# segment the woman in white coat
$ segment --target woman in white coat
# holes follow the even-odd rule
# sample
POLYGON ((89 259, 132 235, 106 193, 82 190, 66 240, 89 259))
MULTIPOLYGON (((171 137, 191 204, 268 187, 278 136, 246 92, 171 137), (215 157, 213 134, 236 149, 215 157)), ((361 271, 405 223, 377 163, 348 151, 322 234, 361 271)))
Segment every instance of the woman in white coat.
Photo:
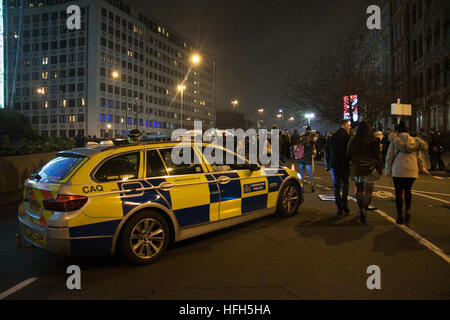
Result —
POLYGON ((397 218, 396 222, 399 224, 408 223, 410 219, 410 211, 412 194, 411 193, 412 186, 415 180, 419 177, 419 173, 424 173, 429 175, 421 151, 429 149, 427 143, 418 137, 411 137, 405 124, 402 120, 395 128, 396 132, 391 133, 389 136, 390 145, 387 154, 385 166, 385 175, 393 177, 395 190, 397 213, 397 218), (403 197, 406 205, 405 215, 405 219, 403 219, 402 211, 403 203, 403 197))

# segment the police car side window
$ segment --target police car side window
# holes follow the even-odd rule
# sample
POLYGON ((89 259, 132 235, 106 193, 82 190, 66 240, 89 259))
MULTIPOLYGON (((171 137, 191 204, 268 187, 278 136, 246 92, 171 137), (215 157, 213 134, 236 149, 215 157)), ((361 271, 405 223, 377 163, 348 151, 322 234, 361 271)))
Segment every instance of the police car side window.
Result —
POLYGON ((138 177, 139 163, 139 153, 131 153, 118 156, 108 160, 98 169, 94 176, 96 180, 103 182, 134 179, 138 177))
MULTIPOLYGON (((160 149, 159 151, 167 168, 168 174, 171 175, 175 175, 194 174, 203 172, 200 162, 193 149, 190 147, 191 159, 190 163, 182 163, 177 165, 172 162, 172 148, 167 149, 160 149)), ((180 158, 182 155, 180 152, 180 158)))
POLYGON ((238 157, 236 154, 229 151, 223 150, 214 147, 211 151, 207 149, 211 147, 206 147, 203 152, 208 162, 211 166, 212 170, 216 172, 235 170, 245 170, 250 168, 247 162, 242 164, 237 162, 238 157), (232 159, 231 163, 227 161, 227 153, 228 157, 232 159), (211 158, 208 156, 211 155, 211 158))
POLYGON ((161 159, 161 158, 156 150, 151 150, 147 152, 147 169, 146 176, 149 177, 154 177, 163 176, 167 175, 164 165, 161 159))

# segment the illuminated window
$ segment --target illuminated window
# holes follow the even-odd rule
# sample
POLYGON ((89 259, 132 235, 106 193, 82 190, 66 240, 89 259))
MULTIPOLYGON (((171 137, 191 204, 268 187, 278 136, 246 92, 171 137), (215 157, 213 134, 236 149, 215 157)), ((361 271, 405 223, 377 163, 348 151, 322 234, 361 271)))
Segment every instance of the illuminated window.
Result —
POLYGON ((48 63, 48 57, 44 57, 43 59, 42 57, 42 65, 47 65, 48 63))
POLYGON ((68 118, 68 122, 71 123, 75 123, 76 121, 76 115, 74 114, 69 114, 68 118))
POLYGON ((41 73, 41 77, 43 80, 47 80, 48 78, 48 72, 46 71, 41 73))

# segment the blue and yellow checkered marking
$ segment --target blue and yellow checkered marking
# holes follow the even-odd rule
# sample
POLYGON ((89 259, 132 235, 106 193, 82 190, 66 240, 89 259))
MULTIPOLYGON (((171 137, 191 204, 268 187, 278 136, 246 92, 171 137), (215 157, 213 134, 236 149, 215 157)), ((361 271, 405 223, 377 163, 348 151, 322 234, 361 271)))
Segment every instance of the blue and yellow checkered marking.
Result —
MULTIPOLYGON (((123 214, 125 215, 135 207, 145 202, 158 203, 171 209, 174 213, 180 227, 187 227, 200 224, 213 222, 276 206, 279 189, 283 181, 289 174, 284 170, 274 170, 269 174, 282 174, 282 176, 273 176, 257 175, 253 177, 248 176, 248 172, 214 173, 198 174, 191 177, 178 176, 148 179, 136 182, 136 185, 128 183, 125 189, 136 188, 141 186, 145 188, 155 186, 166 181, 181 185, 168 191, 157 190, 147 190, 141 195, 122 197, 123 214), (225 184, 220 184, 216 181, 222 176, 226 176, 234 179, 225 184), (167 200, 168 204, 163 200, 159 194, 167 200), (182 184, 196 183, 191 185, 182 184)), ((118 183, 119 189, 122 189, 122 183, 118 183)))

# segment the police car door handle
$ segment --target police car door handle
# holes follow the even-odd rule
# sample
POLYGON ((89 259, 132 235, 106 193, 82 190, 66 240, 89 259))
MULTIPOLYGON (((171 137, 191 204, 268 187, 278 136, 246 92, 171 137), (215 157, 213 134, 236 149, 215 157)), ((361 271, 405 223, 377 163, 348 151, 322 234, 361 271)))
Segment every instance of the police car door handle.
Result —
POLYGON ((158 186, 160 190, 167 191, 173 188, 174 186, 175 188, 175 184, 170 182, 166 182, 168 181, 164 182, 163 182, 158 186))
POLYGON ((231 178, 227 176, 221 176, 218 178, 218 182, 221 184, 228 184, 226 183, 230 182, 231 178))

